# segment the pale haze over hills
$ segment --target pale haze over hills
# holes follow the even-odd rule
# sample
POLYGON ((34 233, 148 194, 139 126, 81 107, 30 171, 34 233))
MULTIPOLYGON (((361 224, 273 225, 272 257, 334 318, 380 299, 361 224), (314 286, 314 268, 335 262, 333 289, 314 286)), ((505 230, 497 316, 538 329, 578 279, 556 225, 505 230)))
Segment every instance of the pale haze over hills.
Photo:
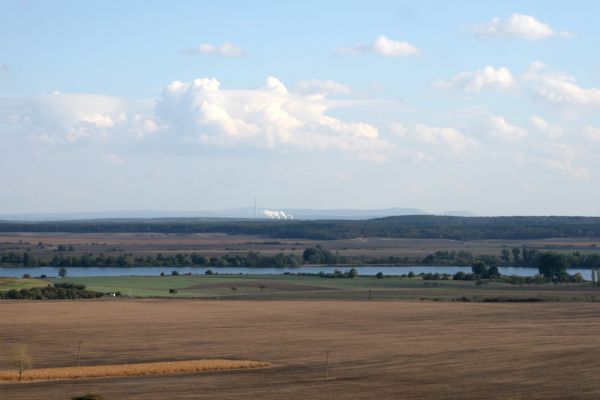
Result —
MULTIPOLYGON (((421 215, 432 214, 422 210, 413 208, 365 209, 285 209, 279 210, 275 209, 246 207, 248 208, 240 208, 206 211, 162 211, 158 210, 128 211, 65 213, 34 213, 12 214, 0 214, 0 220, 21 220, 25 221, 46 220, 74 220, 120 218, 215 218, 250 219, 256 218, 261 219, 296 219, 301 220, 324 219, 367 219, 391 216, 414 215, 421 215)), ((465 211, 448 211, 437 215, 466 216, 475 216, 475 214, 465 211)))

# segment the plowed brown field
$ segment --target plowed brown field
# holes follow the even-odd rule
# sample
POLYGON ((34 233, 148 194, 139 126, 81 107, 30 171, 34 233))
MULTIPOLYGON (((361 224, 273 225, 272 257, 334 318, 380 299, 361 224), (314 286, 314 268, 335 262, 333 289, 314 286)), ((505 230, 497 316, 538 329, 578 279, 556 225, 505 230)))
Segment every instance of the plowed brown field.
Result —
POLYGON ((600 341, 600 303, 529 303, 509 304, 413 302, 299 301, 213 301, 165 299, 161 300, 41 301, 37 302, 0 301, 0 369, 8 369, 4 355, 15 342, 28 344, 35 368, 74 366, 76 362, 78 342, 82 340, 81 365, 115 364, 213 358, 259 360, 274 363, 274 368, 158 376, 142 376, 0 385, 0 399, 66 399, 89 392, 99 393, 112 400, 133 399, 452 399, 460 400, 600 399, 600 341), (325 379, 325 360, 327 350, 329 354, 329 379, 325 379))

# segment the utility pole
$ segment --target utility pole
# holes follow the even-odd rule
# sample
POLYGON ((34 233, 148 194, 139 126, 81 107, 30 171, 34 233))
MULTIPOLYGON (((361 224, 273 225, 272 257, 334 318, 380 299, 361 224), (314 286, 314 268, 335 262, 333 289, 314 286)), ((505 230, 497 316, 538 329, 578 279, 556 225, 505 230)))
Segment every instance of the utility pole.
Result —
POLYGON ((81 354, 82 340, 79 340, 78 345, 78 349, 77 364, 77 368, 81 367, 80 366, 80 358, 81 354))

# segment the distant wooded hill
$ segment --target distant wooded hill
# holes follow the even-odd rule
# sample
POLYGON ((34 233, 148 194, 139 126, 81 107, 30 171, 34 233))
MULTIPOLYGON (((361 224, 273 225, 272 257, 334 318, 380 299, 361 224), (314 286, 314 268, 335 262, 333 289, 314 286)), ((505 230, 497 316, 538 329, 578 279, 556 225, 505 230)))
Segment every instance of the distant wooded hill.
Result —
POLYGON ((280 238, 329 239, 343 239, 359 237, 433 238, 463 240, 492 239, 534 239, 556 237, 600 237, 600 217, 462 217, 419 215, 380 218, 360 221, 352 220, 318 220, 314 221, 199 219, 186 218, 176 219, 125 219, 35 222, 0 221, 0 232, 56 232, 89 233, 144 232, 169 233, 198 233, 257 234, 280 238))

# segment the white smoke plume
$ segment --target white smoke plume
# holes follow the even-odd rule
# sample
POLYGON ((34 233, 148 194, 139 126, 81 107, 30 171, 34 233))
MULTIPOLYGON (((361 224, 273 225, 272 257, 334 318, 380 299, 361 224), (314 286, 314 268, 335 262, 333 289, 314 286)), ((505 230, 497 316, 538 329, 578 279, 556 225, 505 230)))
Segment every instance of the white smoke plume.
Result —
POLYGON ((293 215, 287 213, 283 211, 275 210, 264 209, 263 211, 262 209, 262 214, 266 217, 270 219, 286 219, 292 220, 294 219, 293 215))

